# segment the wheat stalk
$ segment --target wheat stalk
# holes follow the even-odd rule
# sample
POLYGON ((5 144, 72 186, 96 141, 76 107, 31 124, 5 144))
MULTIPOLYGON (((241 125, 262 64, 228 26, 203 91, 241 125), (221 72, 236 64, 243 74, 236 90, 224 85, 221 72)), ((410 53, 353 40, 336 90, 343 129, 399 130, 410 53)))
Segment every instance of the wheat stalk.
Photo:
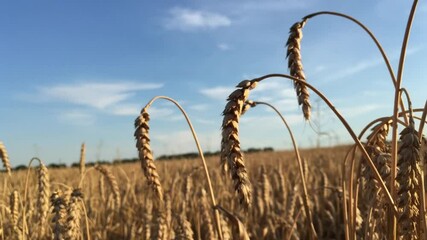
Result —
MULTIPOLYGON (((140 116, 135 120, 135 126, 136 130, 134 135, 137 141, 137 147, 139 154, 140 160, 144 163, 145 157, 147 153, 149 158, 153 159, 150 148, 149 144, 148 129, 149 129, 148 124, 149 116, 147 110, 157 99, 164 99, 173 103, 181 112, 184 116, 192 133, 194 139, 199 153, 200 158, 202 162, 208 187, 210 194, 212 206, 216 206, 216 202, 211 181, 208 169, 204 155, 197 136, 193 126, 187 114, 178 102, 173 99, 169 97, 163 96, 156 96, 145 106, 141 112, 140 116)), ((219 213, 215 210, 215 221, 219 239, 222 240, 222 236, 219 213)), ((162 199, 162 194, 158 194, 159 198, 162 199)), ((157 179, 158 186, 160 186, 160 181, 157 179)), ((154 161, 152 161, 152 165, 154 166, 154 161)), ((163 192, 157 191, 159 193, 163 192)))

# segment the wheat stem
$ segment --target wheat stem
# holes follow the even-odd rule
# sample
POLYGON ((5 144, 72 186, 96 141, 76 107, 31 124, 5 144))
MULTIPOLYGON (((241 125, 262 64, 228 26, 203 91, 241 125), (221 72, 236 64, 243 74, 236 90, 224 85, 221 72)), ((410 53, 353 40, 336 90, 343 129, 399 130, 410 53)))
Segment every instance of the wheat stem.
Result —
MULTIPOLYGON (((188 124, 196 144, 205 172, 205 176, 207 181, 210 194, 211 198, 212 206, 216 206, 216 202, 210 177, 208 169, 204 155, 198 139, 197 135, 191 122, 187 114, 183 108, 182 108, 178 102, 171 98, 166 96, 157 96, 152 99, 149 102, 145 107, 144 109, 148 109, 157 99, 163 99, 172 102, 181 112, 184 116, 188 124)), ((215 210, 214 209, 216 226, 219 237, 222 240, 222 234, 220 222, 219 214, 217 210, 215 210)))
POLYGON ((299 79, 293 77, 285 74, 270 74, 251 80, 259 82, 266 79, 270 78, 277 77, 288 79, 295 81, 298 81, 304 84, 319 96, 328 106, 334 113, 338 118, 344 126, 366 159, 369 165, 373 170, 375 178, 379 182, 380 186, 383 190, 385 192, 387 201, 390 203, 395 214, 397 213, 396 206, 392 197, 380 175, 376 169, 374 164, 372 160, 360 141, 357 137, 353 130, 345 119, 338 111, 329 100, 329 99, 324 96, 319 90, 308 83, 299 79))
POLYGON ((281 119, 289 133, 292 142, 295 155, 298 163, 302 186, 303 186, 303 198, 304 208, 307 218, 307 223, 310 229, 313 238, 317 240, 317 235, 313 225, 312 216, 309 207, 308 202, 309 202, 306 183, 305 175, 303 169, 302 162, 298 146, 291 129, 283 115, 272 105, 266 102, 256 101, 248 103, 254 107, 259 104, 268 106, 269 107, 275 111, 281 119))
MULTIPOLYGON (((392 135, 391 153, 392 157, 391 174, 391 178, 395 180, 397 173, 397 161, 398 157, 397 140, 398 137, 397 130, 398 107, 400 103, 401 99, 400 88, 402 80, 404 63, 406 55, 407 44, 408 42, 413 20, 418 2, 418 0, 414 0, 408 19, 402 44, 401 52, 399 62, 397 77, 396 81, 394 101, 393 112, 392 135)), ((391 238, 396 239, 396 230, 397 232, 396 223, 396 218, 394 215, 393 220, 393 224, 391 233, 391 238)), ((392 180, 390 184, 390 190, 392 198, 396 198, 396 192, 395 181, 392 180)))

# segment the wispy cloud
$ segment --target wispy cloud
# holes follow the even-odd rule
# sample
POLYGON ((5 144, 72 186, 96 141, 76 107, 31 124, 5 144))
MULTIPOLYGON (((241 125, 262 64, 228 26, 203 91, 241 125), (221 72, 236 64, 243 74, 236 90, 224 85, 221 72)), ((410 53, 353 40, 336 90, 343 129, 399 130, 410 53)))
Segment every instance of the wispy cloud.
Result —
POLYGON ((81 83, 65 84, 51 86, 47 86, 39 88, 39 94, 44 98, 48 100, 59 101, 85 106, 92 107, 98 109, 104 109, 108 107, 113 106, 126 100, 133 96, 137 91, 161 88, 163 84, 146 84, 126 82, 112 83, 82 82, 81 83))
POLYGON ((227 16, 217 13, 181 8, 174 8, 169 11, 170 16, 167 19, 164 26, 168 29, 173 29, 177 30, 188 31, 202 29, 214 29, 220 27, 225 27, 231 25, 231 21, 227 16))
POLYGON ((68 124, 79 126, 89 126, 93 125, 96 121, 96 117, 92 114, 82 110, 80 110, 74 109, 76 110, 71 110, 64 112, 60 113, 58 117, 60 121, 64 122, 68 124))
POLYGON ((207 111, 205 110, 209 109, 209 105, 205 104, 197 104, 189 106, 189 109, 197 111, 207 111))
POLYGON ((232 91, 234 91, 234 88, 229 87, 217 86, 219 87, 208 88, 200 90, 200 93, 210 98, 217 100, 225 100, 232 91))
POLYGON ((225 43, 222 43, 217 45, 218 49, 223 50, 221 51, 225 51, 230 50, 230 46, 229 45, 225 43))
MULTIPOLYGON (((385 64, 384 59, 380 56, 377 57, 373 59, 365 60, 363 60, 358 62, 354 64, 350 67, 344 68, 341 70, 336 71, 335 73, 327 78, 326 82, 342 79, 351 76, 355 74, 371 68, 376 67, 380 65, 385 64)), ((411 47, 407 49, 406 56, 409 56, 417 53, 423 50, 425 48, 422 46, 414 46, 416 47, 411 47)), ((389 58, 390 61, 398 59, 400 53, 396 52, 393 52, 389 58)), ((326 70, 326 67, 322 66, 324 67, 320 70, 322 71, 326 70)))

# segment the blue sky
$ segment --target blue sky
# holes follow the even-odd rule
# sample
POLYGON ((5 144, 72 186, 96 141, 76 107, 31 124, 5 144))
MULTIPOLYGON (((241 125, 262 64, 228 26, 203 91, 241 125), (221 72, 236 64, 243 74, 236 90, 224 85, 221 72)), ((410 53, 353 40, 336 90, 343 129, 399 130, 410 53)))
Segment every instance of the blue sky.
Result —
MULTIPOLYGON (((219 150, 221 115, 226 97, 241 80, 271 73, 287 73, 284 47, 290 26, 309 13, 326 10, 342 12, 357 18, 368 26, 378 38, 389 56, 396 71, 404 28, 411 5, 408 1, 336 1, 247 0, 243 1, 39 1, 35 2, 9 1, 0 3, 0 140, 6 145, 13 165, 26 164, 31 157, 38 156, 48 163, 69 163, 78 161, 80 144, 86 142, 88 160, 136 157, 133 122, 141 108, 155 95, 166 95, 178 100, 187 111, 196 129, 205 151, 219 150)), ((394 94, 391 81, 377 49, 365 33, 350 21, 330 16, 320 16, 309 21, 303 30, 302 55, 308 81, 325 93, 342 113, 357 133, 366 124, 375 118, 391 114, 394 94)), ((151 107, 151 136, 154 155, 197 151, 183 117, 171 104, 160 100, 151 107)), ((426 99, 426 30, 427 4, 421 0, 414 22, 405 69, 403 85, 410 91, 414 107, 422 107, 426 99)), ((304 120, 298 108, 291 81, 273 79, 262 83, 251 95, 250 99, 267 101, 278 107, 292 125, 300 146, 309 147, 316 143, 316 134, 304 120)), ((278 149, 291 148, 289 137, 276 114, 260 105, 241 118, 242 148, 271 146, 278 149)), ((322 146, 350 141, 340 124, 313 95, 313 106, 322 112, 320 119, 322 130, 330 132, 332 136, 322 138, 322 146)))

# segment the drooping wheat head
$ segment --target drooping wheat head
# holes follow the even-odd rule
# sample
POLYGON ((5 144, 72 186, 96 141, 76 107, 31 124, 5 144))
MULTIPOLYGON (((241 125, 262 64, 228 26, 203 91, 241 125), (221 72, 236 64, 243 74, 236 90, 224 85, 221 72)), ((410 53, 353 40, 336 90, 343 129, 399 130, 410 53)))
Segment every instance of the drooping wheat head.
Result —
POLYGON ((244 104, 248 97, 249 91, 255 88, 258 83, 255 81, 244 80, 235 87, 239 88, 230 94, 227 100, 228 101, 223 112, 222 134, 221 147, 221 158, 220 162, 223 172, 230 171, 234 186, 236 192, 240 203, 244 208, 248 208, 251 203, 251 197, 252 193, 251 184, 248 177, 246 168, 243 159, 243 154, 241 150, 239 136, 239 119, 242 113, 244 104))
MULTIPOLYGON (((307 21, 303 19, 303 21, 295 23, 290 29, 290 33, 286 44, 287 46, 287 51, 286 56, 288 59, 288 66, 291 76, 295 77, 304 81, 306 81, 301 56, 301 41, 303 36, 302 29, 307 21)), ((309 93, 308 89, 305 85, 295 81, 294 84, 298 100, 298 104, 302 106, 303 114, 305 119, 308 120, 310 119, 311 111, 311 107, 309 99, 309 93)))
POLYGON ((136 129, 134 134, 136 141, 136 146, 138 150, 142 168, 146 177, 148 184, 154 192, 157 198, 161 202, 163 202, 163 190, 160 181, 159 175, 155 166, 153 156, 150 145, 149 131, 149 127, 148 123, 150 119, 149 115, 145 107, 135 121, 135 127, 136 129))
POLYGON ((115 207, 120 208, 121 206, 121 200, 120 193, 117 181, 115 177, 111 172, 110 170, 106 168, 101 165, 95 165, 95 169, 97 170, 106 178, 109 185, 113 193, 114 197, 115 207))

